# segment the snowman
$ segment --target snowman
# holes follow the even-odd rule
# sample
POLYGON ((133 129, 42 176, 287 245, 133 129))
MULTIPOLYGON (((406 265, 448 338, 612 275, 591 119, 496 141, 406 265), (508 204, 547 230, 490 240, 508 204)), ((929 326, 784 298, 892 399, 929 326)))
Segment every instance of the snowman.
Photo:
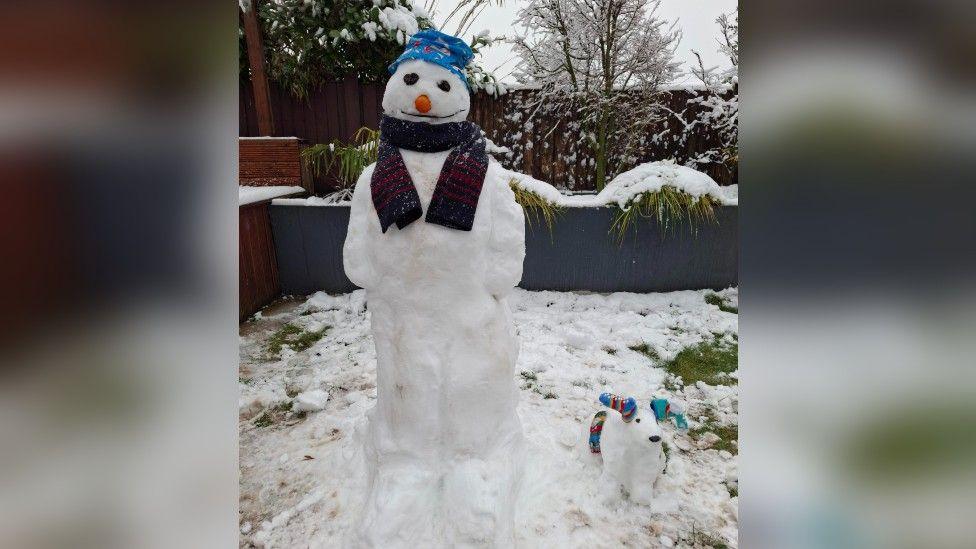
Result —
POLYGON ((514 378, 518 344, 507 297, 520 280, 525 249, 523 213, 497 163, 486 154, 486 143, 479 127, 466 120, 471 102, 463 70, 472 57, 471 49, 460 39, 427 29, 410 38, 405 52, 389 67, 392 75, 384 91, 378 162, 365 169, 355 188, 344 250, 344 269, 350 280, 366 290, 377 357, 377 403, 367 416, 363 445, 368 469, 366 502, 356 534, 358 544, 373 547, 512 547, 514 507, 525 449, 522 427, 516 412, 518 393, 514 378))

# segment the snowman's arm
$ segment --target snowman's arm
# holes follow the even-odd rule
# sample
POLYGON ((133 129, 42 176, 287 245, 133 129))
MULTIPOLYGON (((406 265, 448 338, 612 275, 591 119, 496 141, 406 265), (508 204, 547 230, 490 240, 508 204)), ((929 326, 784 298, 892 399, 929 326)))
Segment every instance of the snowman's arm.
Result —
POLYGON ((523 208, 516 202, 514 193, 505 179, 491 166, 487 175, 486 182, 490 181, 493 186, 490 206, 492 227, 489 245, 490 249, 486 281, 489 292, 498 297, 506 296, 521 281, 525 251, 525 224, 523 208))
POLYGON ((353 283, 362 288, 370 288, 376 279, 374 267, 371 263, 371 256, 368 252, 370 243, 373 237, 372 232, 378 232, 378 220, 371 197, 370 182, 375 163, 365 169, 357 182, 353 195, 347 234, 343 249, 343 264, 346 275, 353 283), (372 225, 376 225, 376 231, 372 231, 372 225))

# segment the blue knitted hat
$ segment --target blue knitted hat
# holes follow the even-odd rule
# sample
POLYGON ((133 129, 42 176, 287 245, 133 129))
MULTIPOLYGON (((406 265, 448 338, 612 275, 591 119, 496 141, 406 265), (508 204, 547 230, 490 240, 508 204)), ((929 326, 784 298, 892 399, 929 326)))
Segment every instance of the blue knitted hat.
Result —
POLYGON ((416 59, 439 65, 449 70, 456 75, 466 87, 468 86, 464 71, 465 66, 473 59, 473 53, 470 47, 461 39, 432 29, 428 29, 415 34, 408 40, 405 51, 389 66, 390 74, 394 73, 399 65, 408 60, 416 59))

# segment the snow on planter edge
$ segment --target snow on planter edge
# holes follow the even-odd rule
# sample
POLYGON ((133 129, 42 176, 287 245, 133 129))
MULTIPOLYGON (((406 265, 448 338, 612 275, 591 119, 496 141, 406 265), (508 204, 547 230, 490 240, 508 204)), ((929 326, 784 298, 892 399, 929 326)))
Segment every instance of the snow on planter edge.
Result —
POLYGON ((239 188, 239 206, 242 206, 270 199, 305 192, 305 189, 299 186, 247 186, 241 185, 239 188))
MULTIPOLYGON (((641 193, 660 191, 663 186, 671 186, 694 197, 709 195, 725 206, 738 206, 738 185, 720 186, 708 175, 688 167, 676 164, 672 161, 658 161, 642 164, 613 178, 599 194, 567 195, 548 183, 519 172, 498 167, 500 175, 507 180, 514 180, 522 189, 536 194, 555 205, 563 207, 604 207, 613 205, 622 208, 641 193)), ((310 197, 294 199, 273 199, 273 205, 306 206, 349 206, 349 201, 336 202, 328 197, 310 197)))

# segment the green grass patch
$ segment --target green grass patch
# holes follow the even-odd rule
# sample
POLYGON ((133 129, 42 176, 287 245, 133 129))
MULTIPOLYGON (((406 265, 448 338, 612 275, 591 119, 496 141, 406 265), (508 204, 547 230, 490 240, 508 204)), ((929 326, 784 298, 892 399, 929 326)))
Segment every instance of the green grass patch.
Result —
POLYGON ((705 302, 711 305, 717 306, 722 311, 730 313, 738 314, 738 309, 729 304, 720 296, 714 293, 707 293, 704 298, 705 302))
POLYGON ((558 395, 551 391, 548 391, 543 394, 543 398, 546 399, 558 399, 558 395))
POLYGON ((707 418, 701 426, 689 430, 689 436, 697 440, 701 438, 706 432, 711 432, 718 436, 720 440, 714 443, 711 448, 719 451, 724 450, 728 451, 734 455, 738 455, 738 425, 736 424, 727 426, 719 425, 713 413, 709 410, 706 414, 707 418))
POLYGON ((290 400, 285 402, 281 402, 272 407, 272 411, 280 413, 285 413, 291 411, 293 404, 290 400))
POLYGON ((328 329, 328 327, 318 332, 313 332, 307 331, 297 325, 289 323, 284 326, 269 338, 266 345, 266 350, 270 356, 276 358, 280 356, 282 348, 286 345, 294 351, 299 352, 306 350, 323 337, 328 329))
POLYGON ((296 413, 292 412, 293 405, 293 401, 283 401, 265 409, 257 418, 253 420, 253 425, 260 428, 267 427, 290 417, 295 417, 300 419, 306 417, 304 412, 296 413))
POLYGON ((637 352, 644 355, 653 361, 659 361, 660 357, 657 351, 652 347, 645 343, 642 343, 638 345, 629 346, 628 348, 633 351, 637 352))
POLYGON ((710 385, 736 385, 738 380, 728 375, 737 371, 738 359, 738 343, 729 344, 717 338, 682 350, 671 360, 663 364, 664 369, 670 373, 681 378, 685 386, 692 385, 700 381, 710 385))
POLYGON ((663 384, 664 388, 674 393, 680 392, 682 386, 680 382, 680 378, 670 374, 665 377, 663 384))
POLYGON ((270 426, 274 422, 270 414, 266 410, 252 423, 257 427, 265 427, 270 426))
POLYGON ((694 547, 698 547, 716 549, 728 549, 728 546, 723 539, 709 533, 698 530, 694 530, 691 541, 694 547))
POLYGON ((535 372, 527 371, 522 371, 521 370, 520 375, 524 380, 529 381, 537 381, 538 378, 536 373, 535 372))
POLYGON ((609 346, 603 346, 602 349, 605 352, 610 355, 616 355, 618 350, 614 348, 609 346))

